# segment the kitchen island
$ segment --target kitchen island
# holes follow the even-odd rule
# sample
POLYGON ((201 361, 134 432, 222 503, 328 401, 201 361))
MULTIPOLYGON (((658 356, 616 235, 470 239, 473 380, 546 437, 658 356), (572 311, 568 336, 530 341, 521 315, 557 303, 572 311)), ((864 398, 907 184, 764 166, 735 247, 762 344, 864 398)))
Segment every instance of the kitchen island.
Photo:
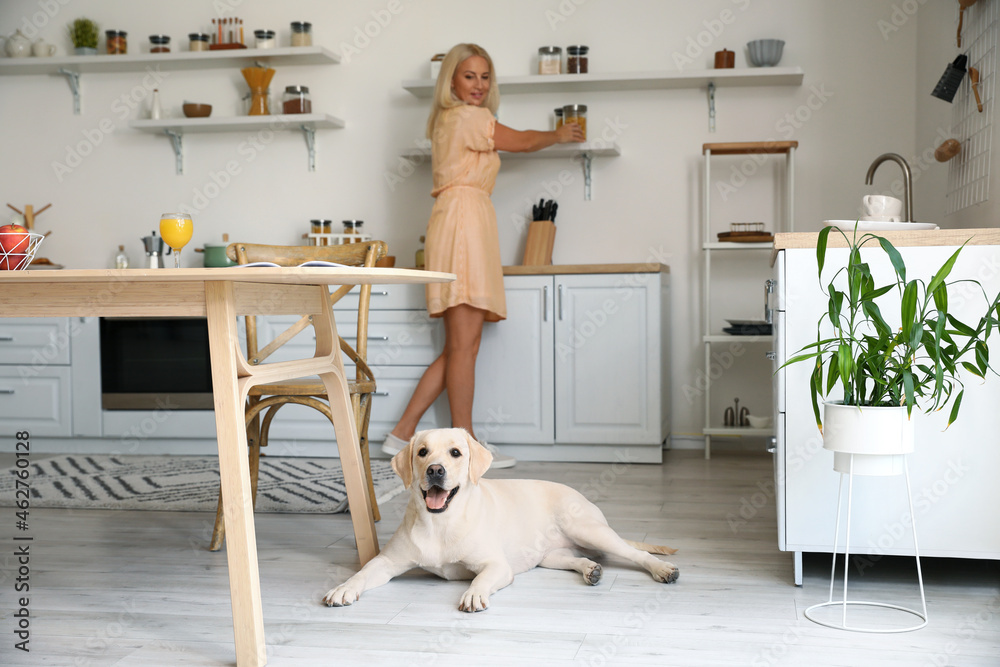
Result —
MULTIPOLYGON (((833 469, 833 454, 822 448, 823 441, 814 420, 809 393, 810 363, 779 367, 805 345, 816 341, 818 320, 828 304, 817 277, 816 233, 780 233, 775 236, 773 262, 777 298, 774 307, 775 343, 775 405, 774 492, 777 508, 779 549, 794 552, 794 581, 802 585, 802 552, 832 552, 839 476, 833 469)), ((988 376, 985 383, 970 375, 963 378, 967 388, 958 420, 947 429, 947 411, 928 414, 914 410, 916 452, 908 457, 921 556, 1000 559, 1000 489, 994 479, 1000 467, 1000 452, 996 435, 1000 430, 1000 377, 988 376)), ((907 266, 907 277, 928 280, 957 248, 966 243, 948 281, 977 280, 990 298, 1000 292, 1000 229, 968 229, 911 232, 877 232, 898 248, 907 266)), ((913 555, 911 519, 906 500, 904 478, 855 478, 853 522, 851 528, 852 571, 859 575, 885 555, 913 555)), ((950 311, 961 321, 976 321, 986 311, 982 291, 970 282, 949 288, 950 311)), ((828 282, 847 257, 847 242, 835 232, 830 234, 823 281, 828 282)), ((877 247, 867 252, 877 286, 894 280, 888 257, 877 247)), ((879 303, 889 325, 900 320, 890 304, 891 292, 879 303)), ((997 359, 1000 345, 995 339, 990 345, 993 360, 997 359)))

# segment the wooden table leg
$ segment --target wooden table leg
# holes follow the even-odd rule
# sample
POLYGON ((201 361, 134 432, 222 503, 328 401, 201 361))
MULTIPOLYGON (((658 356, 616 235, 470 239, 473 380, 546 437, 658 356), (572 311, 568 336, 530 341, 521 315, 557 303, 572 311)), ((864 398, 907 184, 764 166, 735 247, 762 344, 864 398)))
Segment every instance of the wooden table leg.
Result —
POLYGON ((244 399, 238 388, 236 357, 238 346, 233 288, 232 283, 206 281, 205 287, 211 363, 217 431, 221 485, 225 520, 226 544, 230 582, 237 666, 260 667, 267 663, 266 657, 250 476, 248 466, 248 450, 244 420, 244 399))
POLYGON ((317 355, 330 354, 335 360, 334 364, 336 372, 320 373, 319 377, 324 382, 333 419, 353 527, 361 564, 365 564, 379 553, 379 547, 375 529, 372 500, 368 492, 367 476, 362 458, 356 422, 339 348, 339 341, 332 309, 328 299, 322 298, 321 314, 314 316, 313 323, 317 338, 317 355))

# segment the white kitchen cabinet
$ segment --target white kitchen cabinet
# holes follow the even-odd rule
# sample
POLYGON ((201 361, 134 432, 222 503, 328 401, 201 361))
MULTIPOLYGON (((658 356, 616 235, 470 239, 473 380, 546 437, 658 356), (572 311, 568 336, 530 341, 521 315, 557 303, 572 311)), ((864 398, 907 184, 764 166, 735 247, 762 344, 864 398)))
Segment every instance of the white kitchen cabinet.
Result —
MULTIPOLYGON (((946 429, 948 410, 928 415, 915 410, 915 453, 908 457, 921 556, 1000 559, 1000 489, 995 482, 995 471, 1000 469, 1000 449, 996 445, 996 435, 1000 430, 1000 377, 988 377, 985 383, 969 375, 959 420, 946 429)), ((778 371, 776 378, 775 496, 777 505, 779 549, 795 553, 795 583, 801 584, 802 552, 832 552, 840 475, 833 470, 833 454, 822 448, 822 438, 814 421, 808 389, 809 363, 800 363, 778 371)), ((885 555, 913 555, 905 482, 901 477, 855 477, 851 538, 852 561, 856 573, 885 555)), ((807 247, 786 247, 778 252, 773 273, 777 282, 775 369, 807 344, 816 341, 816 323, 828 302, 819 287, 815 249, 804 242, 788 242, 807 247)), ((961 243, 971 236, 974 243, 998 243, 997 230, 956 230, 885 234, 899 249, 907 265, 907 277, 930 278, 956 248, 955 244, 913 248, 913 243, 961 243)), ((1000 244, 996 245, 969 245, 964 249, 949 279, 973 278, 980 281, 988 295, 1000 293, 1000 244)), ((977 288, 957 286, 950 291, 949 302, 954 314, 963 322, 976 321, 984 308, 977 288)), ((872 250, 872 269, 878 285, 891 280, 891 270, 884 255, 872 250)), ((845 261, 846 249, 829 249, 826 267, 839 266, 845 261)), ((999 358, 1000 342, 990 344, 993 359, 999 358)), ((790 234, 788 239, 815 238, 815 234, 790 234)), ((893 309, 882 306, 882 314, 889 319, 893 309)), ((845 543, 842 524, 840 544, 845 543)))
POLYGON ((6 432, 27 431, 34 437, 66 437, 74 435, 100 436, 100 416, 97 342, 95 336, 97 329, 97 318, 1 318, 0 323, 0 428, 6 432))
POLYGON ((552 271, 581 272, 549 275, 507 275, 508 320, 487 328, 478 359, 474 424, 478 435, 495 444, 518 445, 517 456, 547 460, 613 460, 617 446, 639 447, 638 455, 649 461, 661 461, 661 447, 669 429, 669 354, 667 340, 669 309, 669 275, 659 265, 628 273, 597 273, 595 267, 554 267, 552 271))

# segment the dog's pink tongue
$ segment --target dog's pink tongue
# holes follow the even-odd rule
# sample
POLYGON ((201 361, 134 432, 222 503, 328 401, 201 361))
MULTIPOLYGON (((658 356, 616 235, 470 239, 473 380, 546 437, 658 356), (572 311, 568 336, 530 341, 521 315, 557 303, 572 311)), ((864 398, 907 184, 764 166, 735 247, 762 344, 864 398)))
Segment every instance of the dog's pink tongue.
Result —
POLYGON ((435 486, 427 490, 425 499, 426 505, 429 509, 435 510, 442 509, 445 505, 448 495, 448 491, 435 486))

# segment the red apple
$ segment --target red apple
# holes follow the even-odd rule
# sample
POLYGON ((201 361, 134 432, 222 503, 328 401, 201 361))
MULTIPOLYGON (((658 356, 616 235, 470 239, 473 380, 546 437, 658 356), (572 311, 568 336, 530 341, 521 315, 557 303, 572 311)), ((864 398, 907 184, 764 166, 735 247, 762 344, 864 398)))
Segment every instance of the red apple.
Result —
POLYGON ((22 262, 29 247, 29 240, 28 231, 25 227, 15 224, 0 226, 0 270, 14 270, 22 262))

